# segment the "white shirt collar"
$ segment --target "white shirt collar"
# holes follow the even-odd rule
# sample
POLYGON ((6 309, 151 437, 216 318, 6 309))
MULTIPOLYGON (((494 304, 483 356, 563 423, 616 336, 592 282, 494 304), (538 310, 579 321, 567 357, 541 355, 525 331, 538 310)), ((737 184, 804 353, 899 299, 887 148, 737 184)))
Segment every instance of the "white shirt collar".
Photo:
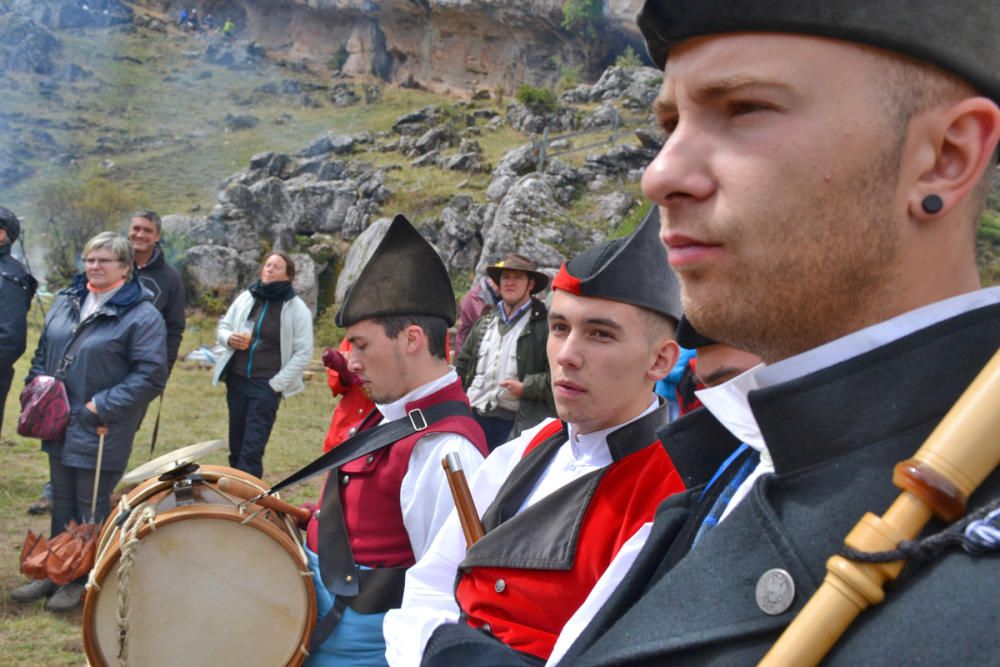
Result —
POLYGON ((659 401, 654 395, 650 404, 642 413, 627 421, 609 428, 585 434, 581 434, 576 426, 570 422, 568 426, 568 439, 573 458, 578 461, 585 461, 601 467, 608 465, 613 461, 607 442, 607 436, 612 433, 654 411, 659 405, 659 401))
POLYGON ((442 376, 418 387, 397 400, 387 404, 376 404, 376 408, 382 415, 385 422, 393 421, 405 417, 407 413, 405 407, 409 403, 437 392, 458 380, 457 373, 453 368, 442 376))
POLYGON ((697 391, 696 395, 717 420, 735 436, 768 458, 766 445, 748 401, 750 391, 795 379, 841 362, 892 342, 921 329, 972 310, 1000 302, 1000 287, 991 287, 953 297, 921 307, 885 321, 857 331, 825 344, 771 365, 761 364, 717 387, 697 391))

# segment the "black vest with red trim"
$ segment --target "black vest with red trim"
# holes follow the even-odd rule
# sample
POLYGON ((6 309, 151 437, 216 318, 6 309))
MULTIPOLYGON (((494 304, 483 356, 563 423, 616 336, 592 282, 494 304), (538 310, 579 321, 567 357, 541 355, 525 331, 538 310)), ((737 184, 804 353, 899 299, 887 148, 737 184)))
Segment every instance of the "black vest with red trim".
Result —
POLYGON ((464 617, 472 627, 487 627, 493 635, 515 650, 547 660, 563 626, 577 610, 624 543, 646 522, 652 521, 657 506, 668 496, 684 489, 684 484, 655 433, 667 422, 667 405, 662 405, 653 412, 609 434, 607 441, 613 460, 610 465, 577 478, 520 512, 521 506, 542 477, 557 450, 568 441, 565 424, 556 420, 540 429, 482 517, 486 535, 470 548, 459 569, 455 595, 464 617))

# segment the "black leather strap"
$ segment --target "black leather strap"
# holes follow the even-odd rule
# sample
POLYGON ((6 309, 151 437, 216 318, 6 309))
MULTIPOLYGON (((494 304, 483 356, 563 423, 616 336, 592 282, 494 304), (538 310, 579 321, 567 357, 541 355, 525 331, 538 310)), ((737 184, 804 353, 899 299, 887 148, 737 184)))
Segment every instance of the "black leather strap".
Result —
POLYGON ((447 401, 422 409, 411 410, 407 418, 392 421, 357 433, 304 467, 273 486, 268 493, 273 493, 333 468, 337 468, 351 461, 378 450, 426 428, 430 425, 451 416, 472 416, 471 410, 466 403, 459 401, 447 401))

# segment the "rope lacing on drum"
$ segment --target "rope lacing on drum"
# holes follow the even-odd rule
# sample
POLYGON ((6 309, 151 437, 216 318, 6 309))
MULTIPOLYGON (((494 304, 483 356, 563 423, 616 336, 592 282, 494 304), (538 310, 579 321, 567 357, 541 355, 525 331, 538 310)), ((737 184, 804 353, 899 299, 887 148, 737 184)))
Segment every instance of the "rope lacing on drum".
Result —
POLYGON ((121 554, 118 565, 118 589, 116 617, 118 633, 118 664, 122 667, 126 667, 128 663, 128 637, 130 620, 129 582, 137 548, 140 541, 138 534, 144 525, 149 525, 151 530, 155 530, 156 509, 154 504, 146 502, 139 506, 136 512, 131 513, 121 528, 119 540, 121 554))
POLYGON ((845 545, 842 549, 841 555, 853 561, 868 563, 883 563, 906 560, 918 565, 934 559, 949 548, 960 547, 972 556, 979 556, 1000 553, 1000 498, 997 498, 941 531, 920 540, 905 540, 900 542, 894 550, 875 552, 860 551, 845 545))

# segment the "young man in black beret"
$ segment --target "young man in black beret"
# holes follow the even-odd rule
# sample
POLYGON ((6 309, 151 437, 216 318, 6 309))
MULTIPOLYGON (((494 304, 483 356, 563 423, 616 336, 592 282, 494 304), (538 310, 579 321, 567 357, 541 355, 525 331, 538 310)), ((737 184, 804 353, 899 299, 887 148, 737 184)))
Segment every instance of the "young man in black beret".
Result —
MULTIPOLYGON (((765 446, 758 455, 745 449, 721 470, 715 484, 665 502, 644 553, 561 662, 568 665, 655 664, 753 664, 761 658, 821 582, 827 558, 841 550, 844 538, 865 512, 882 513, 900 492, 892 483, 894 464, 910 457, 1000 344, 1000 289, 981 289, 975 258, 976 227, 995 168, 1000 124, 1000 61, 993 46, 1000 24, 1000 5, 890 2, 669 2, 648 0, 639 20, 651 53, 666 75, 654 108, 667 140, 643 178, 644 193, 660 206, 663 238, 683 285, 685 312, 700 332, 762 356, 765 366, 732 380, 726 389, 741 408, 729 413, 712 406, 662 438, 682 469, 682 450, 729 438, 733 447, 755 437, 765 446), (703 528, 710 515, 720 519, 711 531, 703 528)), ((863 614, 823 664, 969 664, 983 661, 983 637, 992 632, 1000 563, 958 549, 910 570, 880 606, 863 614)), ((1000 475, 993 473, 969 501, 970 510, 1000 496, 1000 475)))
POLYGON ((448 520, 429 551, 408 574, 402 609, 388 613, 385 624, 389 662, 395 667, 419 664, 423 651, 427 664, 456 664, 479 655, 474 645, 465 653, 465 636, 469 634, 515 652, 525 660, 545 662, 562 628, 629 537, 647 527, 662 499, 685 488, 655 434, 668 420, 667 404, 653 393, 654 384, 672 369, 679 351, 673 337, 680 311, 679 294, 657 237, 658 225, 654 214, 628 239, 612 240, 585 251, 564 265, 553 282, 554 295, 548 317, 547 351, 558 419, 548 419, 493 452, 469 483, 478 510, 487 534, 467 551, 456 516, 448 520))
MULTIPOLYGON (((844 538, 865 512, 882 513, 900 493, 892 483, 894 464, 909 458, 1000 345, 1000 288, 981 289, 975 258, 976 227, 994 171, 1000 127, 1000 58, 994 44, 1000 27, 998 3, 916 3, 904 1, 770 2, 648 0, 638 20, 653 58, 666 74, 654 108, 667 140, 643 177, 643 193, 661 207, 662 238, 682 282, 685 312, 703 334, 761 356, 766 365, 731 381, 738 412, 714 415, 711 406, 678 421, 660 436, 680 472, 701 449, 727 442, 734 453, 748 436, 759 438, 764 450, 735 456, 710 485, 671 497, 661 506, 649 538, 630 571, 558 663, 568 665, 747 665, 759 661, 823 579, 826 559, 841 550, 844 538), (724 519, 702 531, 706 518, 721 509, 724 519), (767 455, 774 472, 759 475, 767 455)), ((992 649, 1000 561, 955 548, 908 567, 882 604, 862 614, 829 653, 824 664, 979 664, 992 649)), ((994 471, 968 500, 970 511, 1000 497, 1000 473, 994 471)), ((481 650, 479 664, 518 664, 481 650)))

